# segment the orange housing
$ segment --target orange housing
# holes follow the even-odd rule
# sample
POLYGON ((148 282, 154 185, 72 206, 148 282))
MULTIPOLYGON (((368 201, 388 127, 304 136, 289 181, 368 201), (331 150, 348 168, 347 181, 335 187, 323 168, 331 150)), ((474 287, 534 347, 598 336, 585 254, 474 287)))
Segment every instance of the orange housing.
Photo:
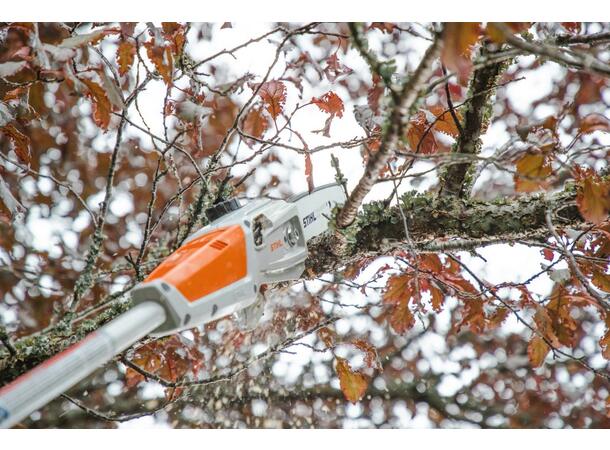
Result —
POLYGON ((221 228, 200 236, 184 245, 175 251, 148 276, 145 281, 160 279, 176 287, 189 302, 194 302, 205 296, 231 284, 245 277, 247 273, 247 252, 244 232, 239 224, 221 228))

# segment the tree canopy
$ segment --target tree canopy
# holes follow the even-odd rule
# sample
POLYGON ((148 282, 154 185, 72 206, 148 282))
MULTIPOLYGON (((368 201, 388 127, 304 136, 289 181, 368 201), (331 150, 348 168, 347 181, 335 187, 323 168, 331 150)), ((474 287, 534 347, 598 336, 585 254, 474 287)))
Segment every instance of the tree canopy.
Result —
POLYGON ((176 427, 610 427, 610 157, 610 26, 606 23, 327 23, 223 24, 222 23, 1 23, 0 37, 0 387, 74 343, 132 306, 128 291, 206 222, 205 209, 225 199, 282 198, 333 181, 343 184, 349 200, 333 215, 329 232, 309 243, 307 267, 299 281, 267 286, 264 316, 255 330, 243 330, 231 316, 163 339, 146 338, 22 423, 27 427, 112 427, 129 420, 150 420, 176 427))

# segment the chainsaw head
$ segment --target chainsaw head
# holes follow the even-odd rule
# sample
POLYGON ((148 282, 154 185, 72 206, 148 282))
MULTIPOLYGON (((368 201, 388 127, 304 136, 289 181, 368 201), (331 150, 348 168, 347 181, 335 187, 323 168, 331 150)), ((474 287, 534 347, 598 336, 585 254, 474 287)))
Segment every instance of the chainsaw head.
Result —
POLYGON ((334 184, 321 187, 312 192, 293 197, 290 201, 266 199, 256 199, 242 206, 234 202, 219 208, 222 213, 212 222, 189 237, 184 244, 155 269, 142 283, 134 287, 131 294, 136 304, 146 301, 155 301, 163 305, 167 313, 167 320, 151 335, 162 336, 212 321, 252 306, 256 311, 246 311, 248 327, 252 327, 252 317, 259 317, 261 312, 259 291, 262 284, 273 283, 298 279, 302 275, 307 254, 307 241, 325 231, 333 208, 345 201, 344 191, 339 185, 334 184))

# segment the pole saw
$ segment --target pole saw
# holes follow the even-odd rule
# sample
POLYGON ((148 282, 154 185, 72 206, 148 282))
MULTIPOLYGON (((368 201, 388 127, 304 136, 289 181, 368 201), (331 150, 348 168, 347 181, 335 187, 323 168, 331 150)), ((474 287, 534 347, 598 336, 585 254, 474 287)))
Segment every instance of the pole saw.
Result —
POLYGON ((205 211, 210 223, 193 234, 143 281, 132 289, 133 307, 86 337, 13 381, 0 390, 0 427, 8 429, 71 387, 118 354, 147 335, 161 337, 198 326, 234 313, 242 326, 252 329, 263 314, 264 302, 261 285, 298 279, 304 272, 308 241, 326 231, 333 207, 345 203, 345 192, 339 184, 329 184, 286 200, 258 199, 242 205, 236 198, 215 205, 205 211))

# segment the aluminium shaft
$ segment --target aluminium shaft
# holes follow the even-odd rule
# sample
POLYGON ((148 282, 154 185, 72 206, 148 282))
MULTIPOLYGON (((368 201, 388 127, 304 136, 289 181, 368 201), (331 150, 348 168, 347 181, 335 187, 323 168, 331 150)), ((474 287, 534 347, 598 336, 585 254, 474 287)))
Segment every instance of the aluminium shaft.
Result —
POLYGON ((89 335, 81 341, 66 349, 13 381, 0 390, 0 428, 10 428, 90 374, 99 367, 155 329, 165 321, 166 316, 164 308, 156 302, 142 302, 89 335))

